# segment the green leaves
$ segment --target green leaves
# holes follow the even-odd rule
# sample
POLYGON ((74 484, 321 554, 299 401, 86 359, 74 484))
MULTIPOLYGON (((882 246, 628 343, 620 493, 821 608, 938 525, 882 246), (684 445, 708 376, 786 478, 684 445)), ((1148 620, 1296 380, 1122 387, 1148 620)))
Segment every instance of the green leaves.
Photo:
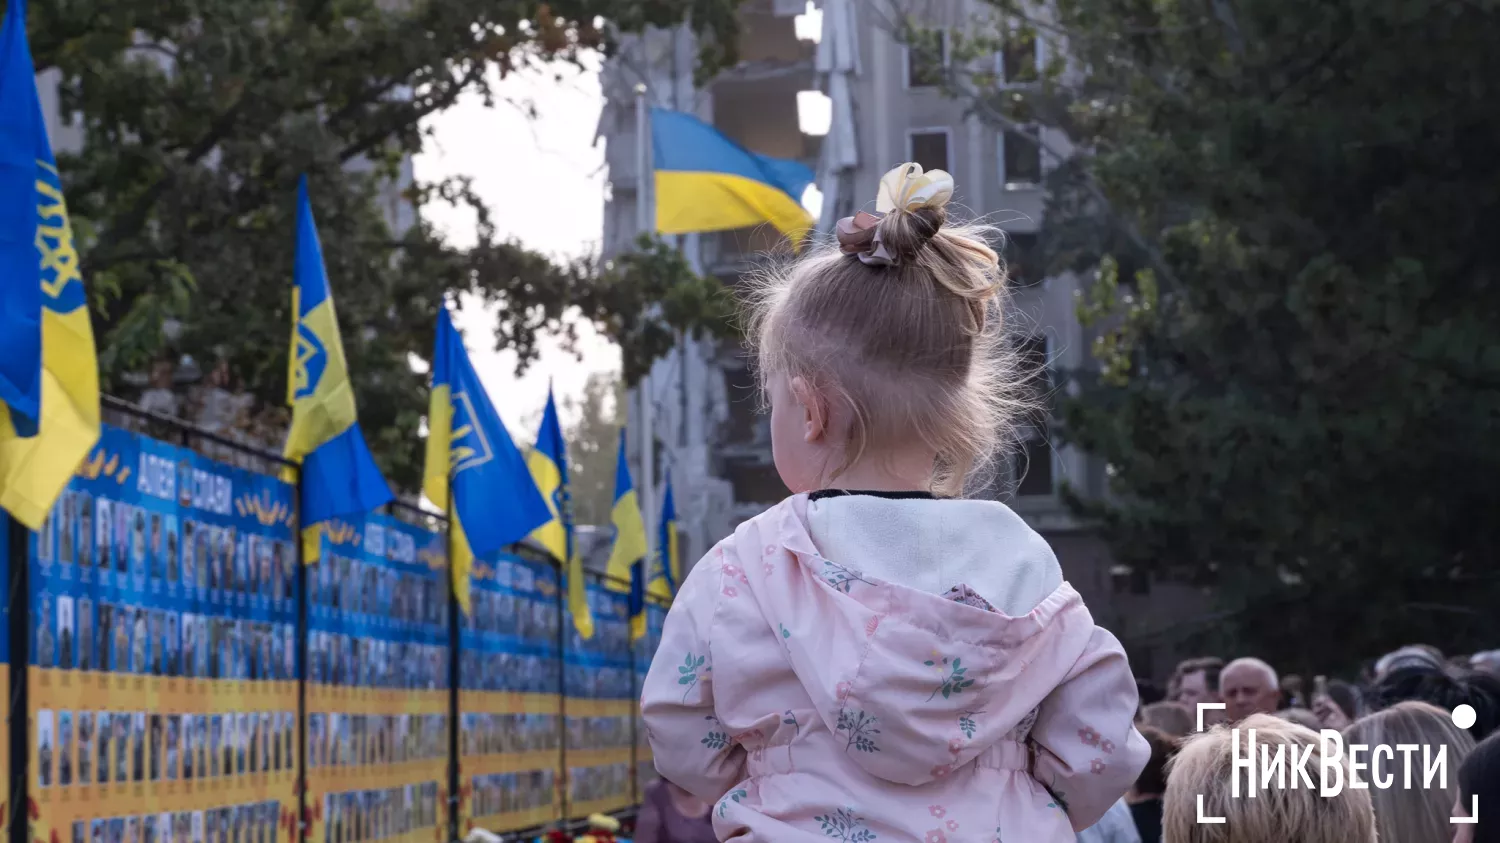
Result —
POLYGON ((698 672, 703 666, 706 660, 705 656, 695 656, 689 652, 685 657, 684 663, 678 668, 680 675, 679 685, 693 685, 698 681, 698 672))
MULTIPOLYGON (((1500 619, 1479 609, 1500 599, 1500 581, 1483 565, 1500 545, 1499 494, 1487 479, 1500 471, 1500 444, 1488 429, 1500 412, 1500 362, 1491 351, 1500 304, 1497 265, 1478 220, 1496 215, 1500 165, 1474 139, 1498 133, 1499 20, 1479 3, 1427 16, 1403 0, 1304 5, 1279 0, 1235 4, 1062 0, 1044 21, 1020 0, 988 0, 1002 28, 1030 24, 1054 49, 1065 41, 1070 74, 1043 67, 1037 89, 1014 93, 994 79, 955 71, 948 88, 995 130, 1032 119, 1064 134, 1081 155, 1062 160, 1049 176, 1044 249, 1051 271, 1079 273, 1078 316, 1086 329, 1092 357, 1071 374, 1059 408, 1062 437, 1107 464, 1106 481, 1067 490, 1074 507, 1103 533, 1117 562, 1214 595, 1199 619, 1130 618, 1116 628, 1124 640, 1174 641, 1190 650, 1258 652, 1286 671, 1334 670, 1404 642, 1430 640, 1461 652, 1500 635, 1500 619)), ((987 37, 981 26, 966 28, 970 44, 987 37)))
POLYGON ((709 56, 733 62, 738 0, 648 2, 469 0, 288 4, 262 0, 167 0, 77 0, 31 6, 30 35, 38 70, 55 70, 65 130, 54 138, 95 318, 105 385, 117 392, 136 382, 157 357, 191 357, 202 370, 227 361, 237 385, 257 399, 256 416, 284 413, 297 178, 307 173, 363 428, 388 479, 410 492, 418 488, 423 454, 418 432, 427 403, 426 378, 410 366, 429 357, 437 308, 448 298, 467 293, 498 307, 496 334, 524 365, 535 360, 538 333, 567 330, 580 314, 623 343, 630 373, 639 373, 664 349, 660 338, 700 327, 703 313, 722 314, 702 278, 662 270, 661 251, 616 270, 587 261, 561 265, 504 238, 468 181, 414 182, 407 161, 428 143, 427 120, 467 95, 493 99, 495 80, 521 67, 580 62, 596 50, 610 51, 619 34, 688 21, 709 56), (436 203, 457 204, 473 212, 479 227, 473 244, 453 244, 419 214, 436 203), (182 323, 171 339, 161 329, 168 318, 182 323), (657 301, 663 317, 638 318, 657 301))

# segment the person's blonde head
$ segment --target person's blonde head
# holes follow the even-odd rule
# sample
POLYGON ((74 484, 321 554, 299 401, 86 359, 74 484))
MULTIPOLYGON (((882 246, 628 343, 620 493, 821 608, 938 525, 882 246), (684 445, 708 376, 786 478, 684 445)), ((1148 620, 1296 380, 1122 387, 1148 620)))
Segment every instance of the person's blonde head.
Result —
POLYGON ((1432 748, 1418 750, 1418 758, 1430 751, 1434 758, 1441 747, 1446 754, 1447 769, 1455 770, 1474 748, 1475 742, 1468 732, 1454 725, 1450 714, 1428 703, 1417 701, 1406 701, 1362 718, 1344 729, 1343 736, 1346 747, 1357 743, 1369 747, 1360 760, 1368 764, 1375 761, 1375 746, 1388 746, 1392 756, 1381 760, 1379 767, 1362 772, 1362 778, 1372 783, 1370 792, 1381 841, 1388 843, 1447 843, 1454 831, 1449 821, 1458 791, 1457 776, 1449 776, 1447 788, 1425 787, 1420 779, 1414 777, 1409 788, 1405 786, 1404 769, 1397 747, 1404 744, 1432 748), (1387 776, 1391 777, 1390 787, 1380 787, 1378 782, 1387 776))
MULTIPOLYGON (((1251 714, 1234 730, 1224 724, 1185 740, 1170 766, 1163 806, 1163 843, 1377 843, 1375 821, 1368 790, 1342 788, 1336 796, 1321 796, 1323 765, 1318 733, 1271 715, 1251 714), (1256 747, 1263 746, 1274 756, 1280 745, 1288 757, 1311 746, 1311 756, 1305 765, 1314 787, 1293 787, 1289 776, 1285 787, 1260 788, 1254 798, 1248 798, 1246 771, 1239 771, 1241 787, 1238 799, 1232 792, 1234 743, 1237 739, 1241 759, 1251 754, 1249 729, 1254 729, 1256 747), (1198 795, 1202 795, 1204 816, 1226 818, 1222 824, 1198 823, 1198 795)), ((1349 770, 1344 760, 1342 782, 1348 782, 1349 770)))
MULTIPOLYGON (((755 349, 762 391, 770 395, 772 380, 796 381, 826 408, 827 430, 836 443, 819 457, 828 464, 802 467, 806 485, 828 483, 865 457, 917 445, 931 456, 930 480, 933 491, 956 495, 1005 442, 1024 403, 1002 323, 1006 273, 991 243, 1004 236, 992 228, 949 224, 945 195, 935 206, 898 207, 878 215, 862 215, 865 228, 843 232, 840 243, 810 245, 792 265, 754 278, 748 294, 748 337, 755 349)), ((908 171, 922 177, 920 166, 905 165, 892 171, 881 184, 908 171)))
POLYGON ((1141 724, 1155 728, 1173 738, 1183 738, 1194 731, 1194 714, 1183 704, 1171 701, 1160 701, 1143 707, 1140 720, 1141 724))

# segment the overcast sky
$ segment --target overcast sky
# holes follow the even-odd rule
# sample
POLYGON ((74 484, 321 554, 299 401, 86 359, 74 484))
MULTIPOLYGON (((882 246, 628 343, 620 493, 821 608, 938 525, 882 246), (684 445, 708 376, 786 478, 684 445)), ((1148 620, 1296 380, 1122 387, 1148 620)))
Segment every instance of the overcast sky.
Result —
MULTIPOLYGON (((477 96, 468 97, 430 122, 436 133, 415 163, 418 179, 431 181, 452 175, 468 174, 491 209, 500 237, 515 237, 533 250, 564 259, 594 252, 601 236, 604 188, 603 144, 594 145, 595 128, 603 101, 597 73, 562 66, 545 72, 516 73, 498 85, 501 96, 534 101, 539 114, 534 120, 501 101, 489 110, 477 96)), ((493 315, 474 305, 456 318, 477 369, 501 416, 517 438, 530 439, 536 432, 521 429, 523 421, 540 413, 550 377, 559 396, 580 394, 590 372, 619 369, 618 349, 590 329, 585 331, 584 357, 581 363, 552 340, 544 341, 541 361, 516 378, 514 354, 493 351, 493 315)), ((436 204, 423 212, 459 243, 473 243, 474 219, 436 204)))

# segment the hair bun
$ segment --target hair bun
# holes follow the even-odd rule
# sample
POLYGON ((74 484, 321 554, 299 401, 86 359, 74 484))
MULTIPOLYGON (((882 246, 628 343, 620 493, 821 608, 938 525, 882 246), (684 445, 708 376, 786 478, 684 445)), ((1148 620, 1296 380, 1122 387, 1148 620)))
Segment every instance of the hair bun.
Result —
POLYGON ((913 260, 940 231, 947 217, 946 210, 941 207, 922 207, 914 210, 898 210, 882 217, 876 227, 879 239, 889 252, 893 254, 898 262, 913 260))
POLYGON ((836 232, 841 251, 855 256, 868 265, 894 265, 913 258, 939 231, 946 219, 945 207, 955 191, 953 179, 945 170, 935 170, 924 173, 920 164, 906 163, 890 170, 881 179, 874 213, 862 212, 838 221, 836 232))

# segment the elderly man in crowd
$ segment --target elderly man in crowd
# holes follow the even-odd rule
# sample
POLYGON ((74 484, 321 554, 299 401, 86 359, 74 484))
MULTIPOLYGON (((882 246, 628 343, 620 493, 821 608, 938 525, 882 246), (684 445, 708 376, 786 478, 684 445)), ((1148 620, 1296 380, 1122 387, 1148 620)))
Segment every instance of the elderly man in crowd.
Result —
POLYGON ((1227 721, 1236 723, 1255 713, 1274 714, 1280 707, 1280 685, 1276 671, 1263 660, 1252 658, 1242 658, 1229 662, 1220 674, 1219 693, 1226 705, 1227 721))

